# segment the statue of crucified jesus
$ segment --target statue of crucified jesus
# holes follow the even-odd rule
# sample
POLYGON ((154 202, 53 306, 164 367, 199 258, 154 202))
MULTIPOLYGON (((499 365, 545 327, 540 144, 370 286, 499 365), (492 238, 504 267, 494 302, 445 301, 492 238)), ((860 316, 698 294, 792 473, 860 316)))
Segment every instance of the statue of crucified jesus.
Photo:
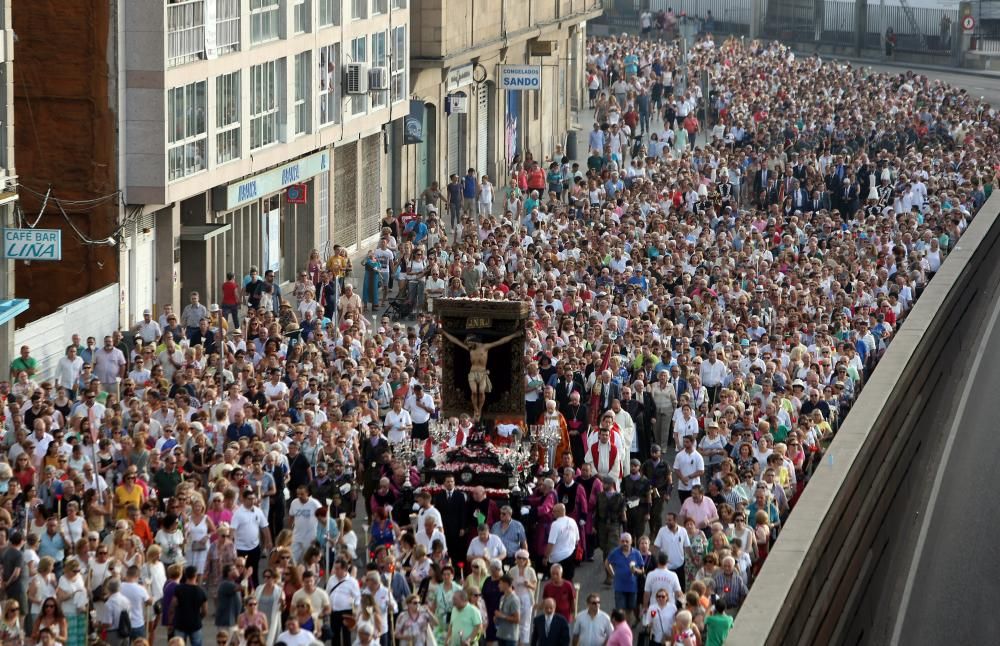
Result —
POLYGON ((490 343, 483 343, 474 335, 467 336, 464 342, 446 331, 441 330, 444 336, 455 345, 467 351, 470 356, 470 368, 468 376, 468 380, 471 392, 471 400, 473 411, 473 419, 479 421, 487 393, 492 392, 492 385, 487 367, 488 354, 491 349, 502 345, 522 334, 520 330, 490 343))

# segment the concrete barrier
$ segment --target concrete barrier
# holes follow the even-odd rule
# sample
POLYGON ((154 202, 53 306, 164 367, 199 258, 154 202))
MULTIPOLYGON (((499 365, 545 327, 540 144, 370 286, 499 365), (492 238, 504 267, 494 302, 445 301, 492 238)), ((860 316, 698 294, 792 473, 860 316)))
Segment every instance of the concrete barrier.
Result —
POLYGON ((888 644, 895 601, 906 571, 894 542, 908 541, 914 513, 919 513, 919 478, 937 464, 941 411, 957 398, 949 396, 955 391, 998 283, 1000 247, 1000 192, 994 192, 925 290, 894 339, 838 433, 783 528, 737 618, 726 646, 760 646, 764 644, 888 644))

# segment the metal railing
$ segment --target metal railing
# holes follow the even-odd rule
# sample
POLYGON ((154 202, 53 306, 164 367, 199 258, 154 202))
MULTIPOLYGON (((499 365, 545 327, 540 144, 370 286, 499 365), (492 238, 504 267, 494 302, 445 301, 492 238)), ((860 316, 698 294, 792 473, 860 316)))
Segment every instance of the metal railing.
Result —
MULTIPOLYGON (((758 0, 761 4, 758 34, 762 37, 792 43, 817 43, 831 45, 853 44, 856 28, 855 3, 851 0, 825 0, 819 7, 785 0, 758 0)), ((654 16, 670 7, 678 17, 683 13, 700 24, 699 30, 721 35, 749 35, 753 0, 604 0, 605 14, 596 21, 608 25, 613 32, 638 29, 642 10, 647 6, 654 16)), ((922 8, 909 9, 899 4, 868 4, 866 13, 864 47, 881 48, 887 28, 891 27, 896 36, 898 50, 942 52, 950 51, 954 44, 953 27, 959 19, 957 10, 922 8)))
POLYGON ((167 63, 170 67, 205 58, 206 50, 205 27, 205 0, 185 0, 180 2, 173 2, 167 5, 167 28, 168 44, 167 63))
POLYGON ((982 53, 989 53, 991 54, 1000 53, 1000 26, 977 26, 971 38, 970 49, 982 53))

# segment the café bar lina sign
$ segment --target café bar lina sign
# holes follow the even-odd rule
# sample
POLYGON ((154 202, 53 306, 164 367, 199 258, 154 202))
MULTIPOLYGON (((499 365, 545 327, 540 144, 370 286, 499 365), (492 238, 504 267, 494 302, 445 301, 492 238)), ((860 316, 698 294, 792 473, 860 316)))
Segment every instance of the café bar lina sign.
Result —
POLYGON ((12 228, 3 228, 4 258, 16 260, 61 260, 61 231, 48 229, 12 228))

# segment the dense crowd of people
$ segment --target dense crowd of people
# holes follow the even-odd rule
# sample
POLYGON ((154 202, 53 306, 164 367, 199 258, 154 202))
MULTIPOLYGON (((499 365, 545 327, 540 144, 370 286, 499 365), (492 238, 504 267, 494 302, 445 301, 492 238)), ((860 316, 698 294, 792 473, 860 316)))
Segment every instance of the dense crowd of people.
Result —
POLYGON ((624 36, 589 40, 586 79, 595 118, 585 158, 517 156, 498 187, 473 169, 384 217, 381 241, 355 268, 342 248, 325 260, 317 252, 285 291, 268 275, 228 276, 219 305, 191 301, 101 339, 73 337, 54 374, 42 376, 27 346, 10 367, 11 382, 2 384, 5 462, 0 465, 1 643, 144 644, 158 637, 199 645, 209 631, 219 644, 518 644, 624 645, 643 634, 652 644, 721 644, 761 565, 829 442, 908 312, 992 189, 998 158, 996 113, 966 92, 913 73, 888 75, 796 56, 780 44, 715 39, 707 32, 683 53, 673 40, 624 36), (502 492, 423 479, 424 461, 471 440, 475 420, 463 416, 443 442, 429 437, 442 403, 439 350, 447 342, 434 317, 434 300, 444 296, 526 301, 532 314, 516 347, 525 349, 525 425, 552 424, 562 436, 549 459, 532 464, 524 504, 510 505, 502 492), (606 573, 607 594, 574 585, 575 570, 592 561, 606 573), (695 81, 705 69, 712 78, 708 96, 695 81), (389 297, 395 315, 378 314, 389 297))

